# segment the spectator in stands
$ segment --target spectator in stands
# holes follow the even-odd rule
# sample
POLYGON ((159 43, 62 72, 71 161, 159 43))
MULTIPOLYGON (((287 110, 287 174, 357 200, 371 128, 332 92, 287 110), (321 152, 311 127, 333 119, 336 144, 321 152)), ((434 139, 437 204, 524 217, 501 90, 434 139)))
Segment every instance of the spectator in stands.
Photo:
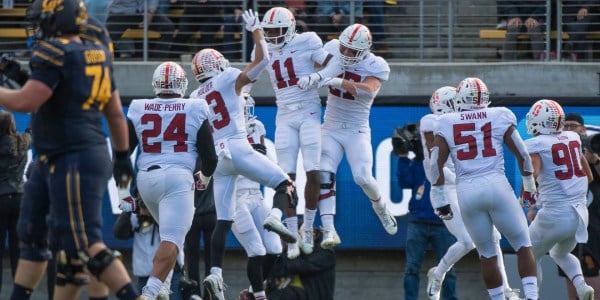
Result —
MULTIPOLYGON (((318 1, 317 4, 316 14, 317 14, 315 27, 317 26, 321 27, 312 29, 320 34, 322 39, 327 40, 329 35, 335 35, 335 36, 351 23, 351 10, 353 6, 353 16, 359 19, 363 19, 362 7, 362 1, 318 1)), ((357 22, 356 18, 354 21, 357 22)))
MULTIPOLYGON (((190 229, 186 236, 184 249, 185 257, 185 265, 189 279, 193 280, 197 283, 201 282, 200 279, 210 275, 210 254, 211 236, 216 224, 216 214, 213 190, 213 181, 210 181, 206 189, 202 191, 198 190, 195 191, 195 212, 192 224, 190 229), (201 238, 204 252, 203 258, 204 262, 204 275, 200 278, 200 242, 201 238)), ((209 299, 208 290, 201 291, 199 286, 192 293, 201 296, 205 299, 209 299)))
MULTIPOLYGON (((407 188, 412 190, 409 206, 406 245, 406 265, 404 275, 404 300, 417 300, 419 296, 420 279, 419 275, 426 250, 430 248, 434 251, 437 264, 449 248, 456 240, 447 229, 442 220, 436 215, 430 201, 430 182, 427 181, 423 164, 423 153, 418 128, 413 136, 394 146, 394 152, 399 156, 397 172, 398 180, 401 189, 407 188), (409 151, 415 151, 415 159, 408 159, 409 151)), ((456 299, 456 275, 453 267, 446 275, 442 285, 441 294, 441 299, 456 299)))
MULTIPOLYGON (((246 49, 246 53, 241 56, 240 58, 237 51, 241 51, 240 46, 241 43, 237 40, 241 39, 242 35, 243 22, 242 15, 244 8, 242 6, 244 1, 236 1, 236 3, 227 2, 229 3, 224 9, 223 19, 224 23, 223 28, 224 32, 223 41, 223 49, 222 53, 227 59, 231 60, 245 57, 246 61, 250 61, 250 54, 253 49, 246 49)), ((247 35, 247 45, 251 45, 252 43, 251 34, 247 35)))
MULTIPOLYGON (((0 208, 0 247, 0 263, 3 259, 6 242, 8 239, 8 251, 10 260, 11 272, 13 279, 15 274, 19 257, 19 240, 17 236, 17 222, 19 215, 19 209, 24 190, 24 172, 27 161, 27 152, 30 147, 32 141, 29 127, 23 134, 17 133, 15 120, 13 114, 7 111, 0 111, 0 208)), ((2 277, 0 273, 0 291, 2 286, 2 277)))
POLYGON ((176 57, 183 54, 188 54, 193 55, 200 48, 212 48, 219 49, 217 41, 223 39, 219 35, 223 20, 221 7, 224 5, 220 1, 214 0, 171 0, 171 4, 179 3, 183 4, 184 11, 179 20, 178 27, 178 31, 174 41, 173 50, 176 57), (191 41, 197 31, 200 31, 200 39, 197 41, 191 41))
POLYGON ((544 51, 544 38, 543 34, 544 28, 546 10, 545 1, 533 0, 521 0, 511 1, 505 0, 504 3, 508 17, 506 37, 504 44, 504 60, 511 61, 516 60, 518 56, 517 47, 517 42, 518 36, 524 32, 528 32, 532 54, 534 60, 545 60, 544 51))
POLYGON ((111 35, 111 38, 115 43, 118 52, 120 52, 120 57, 126 57, 131 55, 126 52, 118 51, 123 50, 120 38, 124 31, 129 28, 133 28, 144 29, 144 13, 145 1, 147 1, 147 12, 148 30, 156 31, 160 33, 160 40, 156 42, 151 41, 150 49, 153 57, 160 58, 168 57, 169 49, 173 40, 174 26, 171 20, 165 15, 158 13, 159 4, 159 0, 112 0, 109 6, 109 14, 106 22, 106 26, 111 35))
MULTIPOLYGON (((588 241, 584 244, 578 244, 572 252, 580 261, 584 277, 587 284, 594 288, 595 292, 595 299, 600 299, 600 157, 598 153, 593 153, 590 149, 590 144, 585 142, 585 138, 587 134, 583 117, 577 113, 568 113, 565 118, 564 130, 576 131, 583 138, 583 153, 587 160, 593 176, 593 181, 588 184, 588 207, 589 221, 587 229, 588 231, 588 241)), ((576 300, 576 292, 570 279, 566 278, 568 290, 569 300, 576 300)), ((559 268, 559 275, 564 276, 564 274, 559 268)))
POLYGON ((569 35, 569 39, 565 44, 565 50, 569 55, 569 60, 576 61, 582 58, 586 58, 590 59, 593 54, 589 53, 586 54, 586 50, 588 43, 584 40, 588 32, 593 29, 599 28, 600 16, 600 3, 595 0, 562 0, 563 10, 563 23, 569 35))

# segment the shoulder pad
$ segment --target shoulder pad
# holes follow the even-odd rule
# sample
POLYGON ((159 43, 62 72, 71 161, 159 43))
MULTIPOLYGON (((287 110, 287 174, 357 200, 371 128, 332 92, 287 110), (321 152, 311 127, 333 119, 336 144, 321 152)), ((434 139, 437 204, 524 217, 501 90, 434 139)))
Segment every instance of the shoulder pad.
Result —
POLYGON ((301 45, 305 45, 308 49, 318 49, 323 47, 323 43, 319 36, 314 32, 303 32, 305 33, 298 34, 295 39, 298 39, 297 43, 301 45))
POLYGON ((45 41, 40 41, 34 49, 31 57, 30 64, 31 69, 42 69, 60 67, 64 66, 65 53, 63 44, 58 40, 43 40, 45 41))

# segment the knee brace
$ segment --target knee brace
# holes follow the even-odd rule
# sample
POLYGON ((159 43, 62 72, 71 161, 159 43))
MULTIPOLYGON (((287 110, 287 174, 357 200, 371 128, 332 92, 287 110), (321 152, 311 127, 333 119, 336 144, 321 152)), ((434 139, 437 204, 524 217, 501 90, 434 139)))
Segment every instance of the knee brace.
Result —
POLYGON ((85 274, 85 269, 84 260, 82 260, 82 255, 68 255, 64 250, 60 250, 57 254, 57 267, 56 286, 64 286, 70 284, 77 286, 81 286, 85 285, 89 283, 89 278, 85 277, 77 277, 76 274, 85 274))
POLYGON ((121 254, 117 251, 113 251, 113 250, 106 248, 99 252, 93 257, 88 259, 86 263, 88 268, 89 272, 95 276, 100 280, 100 277, 103 272, 116 258, 120 258, 121 254))
POLYGON ((298 197, 296 192, 294 183, 290 180, 285 180, 278 185, 275 189, 275 194, 273 197, 273 206, 281 209, 290 208, 295 208, 298 202, 298 197))
POLYGON ((20 254, 20 258, 24 259, 24 260, 40 262, 47 261, 52 258, 52 254, 48 246, 48 242, 46 241, 31 242, 19 241, 20 254))
POLYGON ((328 199, 326 198, 332 197, 336 195, 335 186, 335 173, 326 171, 321 171, 320 174, 320 188, 321 192, 320 193, 319 200, 328 199))

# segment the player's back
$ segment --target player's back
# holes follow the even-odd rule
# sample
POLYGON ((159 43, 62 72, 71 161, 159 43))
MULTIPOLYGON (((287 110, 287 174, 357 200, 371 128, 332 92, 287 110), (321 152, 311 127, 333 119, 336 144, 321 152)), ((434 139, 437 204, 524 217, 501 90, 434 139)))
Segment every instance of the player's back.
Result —
POLYGON ((307 33, 298 34, 288 43, 280 48, 269 47, 270 64, 267 68, 276 97, 276 102, 278 106, 307 101, 320 102, 317 89, 302 90, 296 85, 300 77, 310 75, 315 71, 314 66, 315 63, 322 64, 326 58, 328 54, 322 47, 323 45, 321 39, 313 32, 305 32, 307 33))
POLYGON ((209 121, 213 131, 213 135, 216 145, 220 139, 231 138, 237 138, 246 139, 246 129, 244 111, 244 101, 243 97, 236 94, 235 87, 235 83, 242 70, 235 68, 227 68, 220 74, 205 81, 191 94, 190 98, 198 98, 205 99, 209 109, 209 121))
POLYGON ((577 133, 569 131, 564 131, 558 134, 543 134, 524 141, 530 153, 538 153, 542 161, 540 172, 537 178, 538 186, 538 190, 540 194, 538 201, 540 205, 557 205, 580 204, 585 200, 588 186, 587 177, 580 160, 582 154, 581 140, 577 133))
POLYGON ((141 151, 137 160, 137 167, 144 170, 153 165, 177 165, 191 169, 195 166, 197 155, 196 145, 197 141, 197 134, 204 120, 208 119, 208 108, 205 102, 194 99, 174 98, 156 98, 152 99, 136 99, 131 102, 127 115, 128 119, 133 123, 141 151))
POLYGON ((504 135, 510 126, 516 126, 516 117, 511 111, 504 107, 494 107, 477 110, 444 114, 439 117, 435 134, 444 137, 449 147, 450 153, 455 165, 457 181, 463 178, 475 177, 491 173, 497 173, 504 174, 504 135))
POLYGON ((80 35, 81 38, 94 42, 98 42, 106 46, 113 55, 114 53, 114 46, 112 41, 110 35, 105 27, 100 21, 93 17, 88 16, 88 20, 84 26, 84 30, 80 35))
POLYGON ((35 46, 30 62, 30 66, 32 70, 31 79, 43 82, 53 89, 53 95, 37 110, 32 119, 32 128, 35 136, 34 145, 39 154, 51 155, 71 150, 84 149, 91 146, 106 144, 102 121, 104 105, 110 100, 114 82, 111 72, 111 55, 107 48, 100 44, 84 42, 80 43, 62 38, 42 41, 35 46))
MULTIPOLYGON (((355 96, 345 90, 332 87, 329 87, 324 122, 332 121, 337 122, 342 122, 367 126, 371 107, 375 97, 363 96, 364 97, 355 96)), ((375 77, 382 81, 388 81, 390 70, 388 63, 382 58, 369 52, 364 59, 354 65, 344 67, 344 73, 337 76, 349 81, 356 82, 362 82, 368 77, 375 77)), ((340 44, 338 39, 327 42, 324 47, 324 49, 335 56, 330 62, 332 63, 340 61, 340 55, 339 50, 340 44)), ((374 94, 378 94, 378 89, 374 94)))

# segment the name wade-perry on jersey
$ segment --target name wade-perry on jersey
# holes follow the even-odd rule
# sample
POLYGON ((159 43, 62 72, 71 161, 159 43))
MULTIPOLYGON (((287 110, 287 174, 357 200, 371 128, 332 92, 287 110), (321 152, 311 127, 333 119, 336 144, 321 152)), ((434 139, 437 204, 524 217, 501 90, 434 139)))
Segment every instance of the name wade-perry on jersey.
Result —
MULTIPOLYGON (((262 122, 255 118, 252 119, 247 122, 247 137, 250 144, 259 144, 261 141, 261 137, 266 135, 266 131, 264 126, 262 122)), ((240 175, 237 180, 236 185, 236 190, 247 189, 260 190, 260 184, 245 177, 240 175)))
POLYGON ((485 175, 491 173, 497 173, 504 174, 504 157, 503 142, 504 134, 510 126, 516 126, 516 118, 513 112, 504 107, 493 107, 478 110, 444 114, 439 116, 435 134, 444 137, 449 147, 455 167, 457 182, 461 179, 485 175))
POLYGON ((30 62, 32 72, 30 78, 42 82, 53 90, 53 94, 38 110, 32 117, 32 126, 34 137, 34 146, 39 154, 52 155, 78 149, 85 149, 91 146, 106 145, 105 136, 102 124, 103 115, 101 111, 110 99, 114 86, 114 81, 111 70, 111 54, 105 46, 82 39, 82 43, 60 38, 56 39, 41 41, 34 48, 30 62))
POLYGON ((219 140, 227 138, 234 138, 245 139, 247 135, 244 112, 244 98, 235 94, 235 83, 242 70, 230 67, 226 69, 218 75, 209 79, 200 85, 196 90, 191 93, 190 98, 196 98, 205 99, 209 109, 209 121, 213 131, 213 136, 216 146, 219 142, 219 140))
POLYGON ((208 108, 205 102, 201 101, 179 98, 164 99, 157 98, 153 99, 137 99, 132 101, 126 117, 133 123, 141 151, 137 159, 137 167, 144 170, 153 165, 178 165, 192 170, 196 164, 197 154, 196 144, 197 134, 204 120, 208 119, 208 108))
MULTIPOLYGON (((324 123, 326 124, 330 121, 337 122, 342 122, 359 126, 369 127, 370 110, 375 98, 354 96, 345 90, 332 87, 329 87, 326 110, 325 111, 324 123)), ((388 81, 390 70, 388 63, 382 58, 371 53, 369 53, 366 58, 354 65, 344 67, 344 73, 337 76, 350 81, 358 82, 362 82, 368 77, 375 77, 382 81, 388 81)), ((339 62, 339 41, 335 39, 325 44, 324 49, 335 56, 330 62, 339 62)), ((379 91, 378 89, 375 94, 379 91)))
POLYGON ((323 48, 323 43, 316 33, 312 32, 306 32, 301 34, 297 34, 289 43, 280 48, 275 48, 269 45, 270 66, 267 66, 272 85, 276 95, 276 104, 279 106, 308 101, 317 103, 321 103, 317 89, 302 90, 296 86, 300 77, 309 75, 315 72, 314 63, 322 65, 329 54, 323 48))
POLYGON ((588 187, 587 176, 580 161, 582 154, 580 137, 577 133, 569 131, 564 131, 559 134, 549 134, 539 135, 525 141, 529 153, 536 153, 540 155, 542 162, 540 172, 537 178, 539 195, 538 203, 543 206, 549 204, 555 205, 561 203, 564 205, 573 205, 580 204, 585 201, 588 187))

